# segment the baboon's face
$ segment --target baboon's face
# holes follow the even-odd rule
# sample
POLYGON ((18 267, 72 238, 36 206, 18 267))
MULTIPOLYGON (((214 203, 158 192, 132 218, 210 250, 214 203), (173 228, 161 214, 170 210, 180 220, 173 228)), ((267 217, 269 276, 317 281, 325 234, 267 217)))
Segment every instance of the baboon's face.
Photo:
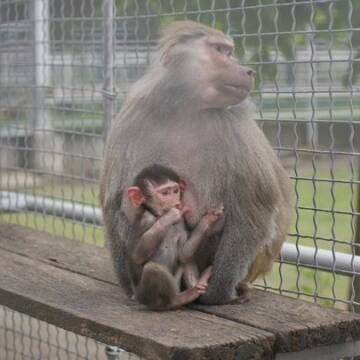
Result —
POLYGON ((191 39, 181 44, 176 45, 171 55, 175 59, 167 64, 170 71, 181 72, 178 76, 185 78, 190 82, 194 97, 199 103, 200 108, 223 108, 241 103, 248 95, 253 88, 256 75, 255 71, 239 64, 233 56, 234 44, 230 38, 218 36, 210 35, 195 39, 191 39))

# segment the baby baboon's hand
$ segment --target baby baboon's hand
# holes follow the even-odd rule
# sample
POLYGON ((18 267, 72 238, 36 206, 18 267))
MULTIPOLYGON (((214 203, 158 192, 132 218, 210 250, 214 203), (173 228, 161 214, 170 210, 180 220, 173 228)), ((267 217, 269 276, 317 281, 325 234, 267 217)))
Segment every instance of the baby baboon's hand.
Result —
POLYGON ((200 225, 204 232, 208 234, 208 233, 212 233, 216 228, 217 227, 215 226, 219 224, 219 220, 223 218, 224 214, 224 207, 222 206, 212 206, 210 210, 204 215, 200 221, 200 225))
POLYGON ((165 214, 164 214, 162 218, 165 224, 171 225, 179 223, 183 216, 183 212, 180 210, 176 208, 172 208, 165 214))
POLYGON ((222 206, 212 206, 212 207, 205 216, 207 219, 210 225, 216 222, 223 217, 224 213, 224 206, 220 205, 222 206))

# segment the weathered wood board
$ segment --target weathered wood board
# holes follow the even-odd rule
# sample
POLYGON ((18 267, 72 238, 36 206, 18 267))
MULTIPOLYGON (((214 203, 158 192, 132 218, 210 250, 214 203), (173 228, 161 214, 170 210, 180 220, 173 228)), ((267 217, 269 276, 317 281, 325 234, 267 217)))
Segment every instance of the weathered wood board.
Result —
POLYGON ((149 359, 273 359, 276 353, 296 351, 321 346, 360 340, 360 316, 335 309, 326 309, 314 304, 267 292, 256 290, 252 301, 246 304, 233 304, 221 306, 206 306, 196 305, 181 310, 161 313, 151 312, 129 300, 117 285, 111 266, 110 255, 106 249, 68 240, 18 226, 0 223, 0 303, 7 306, 76 333, 88 336, 105 343, 116 345, 149 359))

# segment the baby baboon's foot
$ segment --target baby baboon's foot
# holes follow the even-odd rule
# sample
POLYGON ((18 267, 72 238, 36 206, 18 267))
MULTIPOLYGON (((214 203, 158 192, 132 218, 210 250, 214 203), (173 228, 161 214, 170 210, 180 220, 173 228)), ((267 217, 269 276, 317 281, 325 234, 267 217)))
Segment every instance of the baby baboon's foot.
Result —
POLYGON ((196 290, 199 294, 199 296, 205 293, 208 287, 208 282, 211 276, 212 270, 212 266, 209 266, 209 267, 205 269, 203 273, 201 275, 197 283, 193 289, 197 289, 196 290))
POLYGON ((210 266, 206 268, 201 275, 198 281, 198 283, 202 283, 207 285, 212 273, 212 266, 210 266))
POLYGON ((198 282, 194 288, 192 289, 196 289, 196 293, 197 292, 199 296, 205 293, 207 289, 208 285, 209 284, 205 283, 198 282))

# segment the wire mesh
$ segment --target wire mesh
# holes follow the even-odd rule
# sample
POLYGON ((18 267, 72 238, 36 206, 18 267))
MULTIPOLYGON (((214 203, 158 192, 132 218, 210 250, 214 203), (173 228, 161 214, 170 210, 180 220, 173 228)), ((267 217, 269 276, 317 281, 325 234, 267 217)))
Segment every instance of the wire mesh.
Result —
MULTIPOLYGON (((258 109, 257 119, 289 173, 293 183, 294 215, 287 242, 294 247, 295 261, 284 255, 267 278, 258 282, 258 286, 322 304, 357 311, 360 304, 360 281, 356 267, 360 241, 359 224, 360 204, 359 191, 360 71, 360 3, 356 0, 214 0, 210 1, 198 0, 118 0, 103 2, 99 0, 0 0, 0 170, 0 219, 101 246, 105 243, 98 212, 98 181, 105 136, 114 115, 120 108, 130 85, 145 72, 154 51, 160 28, 175 20, 189 19, 219 28, 233 37, 236 44, 236 54, 242 63, 257 70, 257 82, 252 97, 258 109), (302 265, 303 246, 314 249, 312 264, 302 265), (350 270, 338 270, 342 254, 350 254, 350 270), (325 254, 330 264, 325 270, 323 266, 325 254)), ((5 344, 0 347, 10 359, 16 341, 22 341, 25 330, 9 326, 17 316, 24 324, 29 321, 3 307, 1 331, 5 333, 5 344)), ((41 349, 45 332, 37 330, 36 320, 28 336, 41 349)), ((33 358, 31 347, 23 351, 24 357, 33 358)))
POLYGON ((0 307, 0 316, 1 320, 0 325, 0 358, 5 359, 102 359, 106 360, 105 353, 105 345, 96 342, 90 339, 86 339, 82 337, 22 314, 16 312, 4 307, 0 307))

